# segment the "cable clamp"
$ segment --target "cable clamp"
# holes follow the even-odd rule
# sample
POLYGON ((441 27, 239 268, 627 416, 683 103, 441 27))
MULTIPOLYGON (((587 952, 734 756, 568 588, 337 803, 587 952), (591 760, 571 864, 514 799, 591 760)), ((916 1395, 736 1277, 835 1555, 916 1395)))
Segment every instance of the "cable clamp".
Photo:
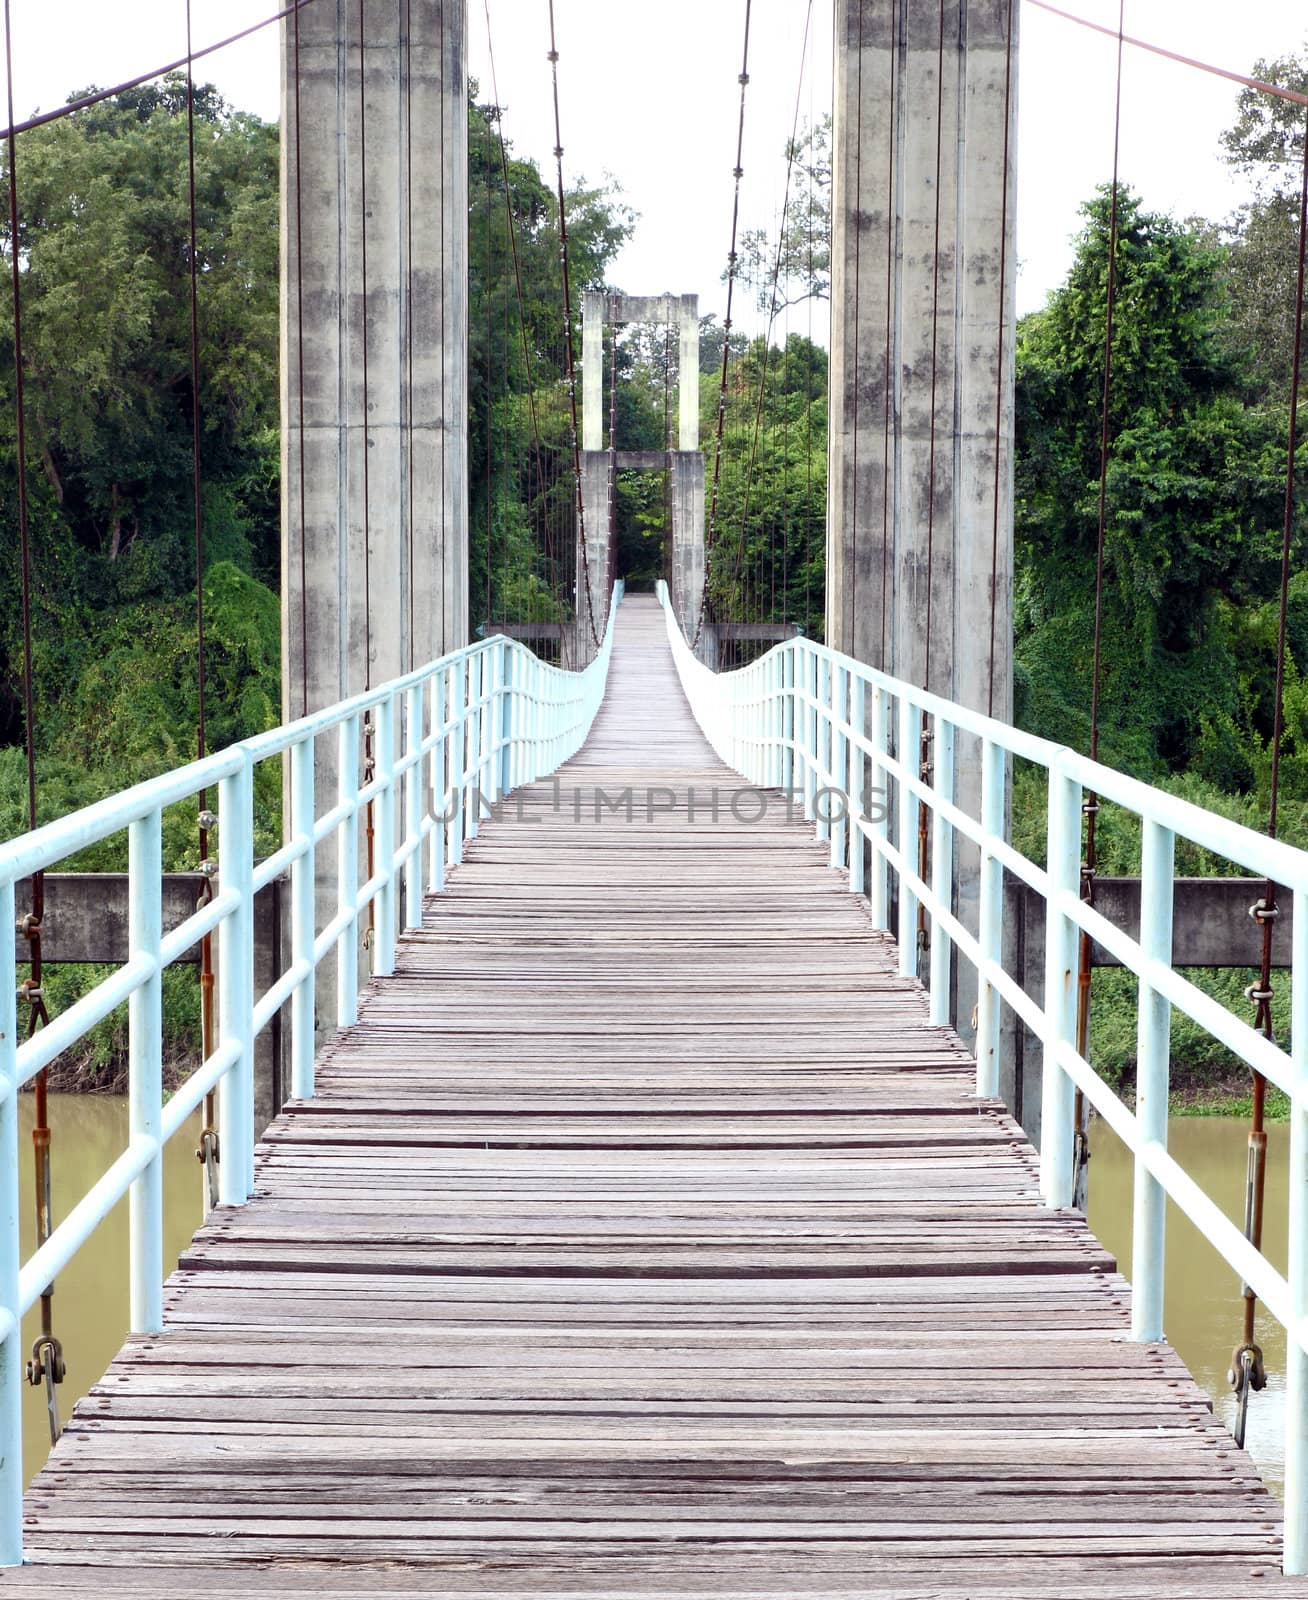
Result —
POLYGON ((17 934, 29 941, 33 941, 39 938, 42 930, 41 921, 32 913, 28 913, 17 922, 17 934))
POLYGON ((1279 908, 1274 901, 1269 903, 1265 898, 1261 898, 1248 909, 1251 919, 1261 926, 1274 922, 1279 916, 1279 908))
POLYGON ((210 859, 205 859, 199 863, 197 870, 200 875, 211 880, 217 877, 220 869, 217 861, 210 859))
POLYGON ((1252 1002, 1259 1005, 1270 1002, 1274 997, 1274 990, 1269 986, 1262 986, 1258 981, 1247 986, 1243 991, 1245 998, 1252 1002))
POLYGON ((200 811, 197 819, 199 827, 207 831, 212 830, 217 827, 219 819, 216 813, 208 809, 200 811))

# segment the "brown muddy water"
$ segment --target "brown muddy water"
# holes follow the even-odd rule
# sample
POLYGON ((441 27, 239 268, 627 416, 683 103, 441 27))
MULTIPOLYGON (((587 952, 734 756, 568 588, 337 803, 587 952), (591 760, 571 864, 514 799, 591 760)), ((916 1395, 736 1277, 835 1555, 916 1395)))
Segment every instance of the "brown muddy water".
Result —
MULTIPOLYGON (((129 1207, 124 1197, 58 1279, 54 1297, 54 1332, 62 1341, 69 1373, 58 1391, 61 1415, 66 1419, 74 1403, 98 1382, 125 1338, 129 1315, 129 1207)), ((128 1109, 126 1097, 52 1093, 49 1100, 54 1218, 62 1219, 128 1145, 128 1109)), ((201 1123, 197 1113, 165 1148, 165 1265, 170 1271, 202 1220, 202 1170, 194 1155, 201 1123)), ((20 1096, 20 1196, 24 1232, 21 1252, 25 1261, 35 1248, 33 1210, 32 1095, 20 1096)), ((44 1387, 24 1390, 24 1475, 29 1479, 44 1463, 50 1447, 44 1387)), ((34 1308, 23 1320, 25 1359, 39 1330, 39 1308, 34 1308)))
MULTIPOLYGON (((128 1316, 128 1205, 124 1199, 59 1279, 55 1298, 55 1332, 63 1339, 70 1372, 59 1393, 63 1416, 98 1381, 125 1338, 128 1316)), ((1240 1331, 1239 1283, 1187 1220, 1169 1208, 1166 1332, 1228 1425, 1233 1409, 1225 1374, 1240 1331)), ((60 1095, 51 1097, 55 1215, 62 1217, 127 1145, 127 1103, 118 1097, 60 1095)), ((1170 1124, 1171 1149, 1188 1171, 1235 1220, 1242 1216, 1247 1125, 1231 1118, 1179 1118, 1170 1124)), ((1132 1170, 1129 1156, 1109 1129, 1094 1125, 1089 1223, 1130 1276, 1132 1170)), ((1269 1386, 1251 1402, 1248 1448, 1269 1482, 1279 1488, 1283 1473, 1284 1333, 1269 1318, 1260 1317, 1259 1336, 1267 1357, 1269 1386)), ((193 1155, 199 1132, 198 1116, 168 1145, 165 1162, 166 1262, 173 1266, 202 1219, 201 1171, 193 1155)), ((1288 1129, 1275 1125, 1270 1130, 1265 1250, 1279 1269, 1285 1268, 1288 1129)), ((49 1449, 43 1390, 25 1394, 24 1463, 28 1478, 40 1468, 49 1449)), ((24 1259, 33 1250, 32 1211, 31 1096, 22 1096, 22 1193, 25 1228, 24 1259)), ((24 1320, 27 1348, 38 1330, 36 1310, 24 1320)))

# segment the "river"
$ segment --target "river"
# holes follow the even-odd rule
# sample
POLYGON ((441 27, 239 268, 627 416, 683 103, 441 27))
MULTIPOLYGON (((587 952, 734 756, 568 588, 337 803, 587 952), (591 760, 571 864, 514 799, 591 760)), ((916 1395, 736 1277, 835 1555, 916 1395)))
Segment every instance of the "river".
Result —
MULTIPOLYGON (((1169 1207, 1167 1246, 1166 1329, 1170 1339, 1229 1425, 1233 1406, 1225 1374, 1240 1331, 1239 1284, 1186 1219, 1169 1207)), ((63 1339, 69 1371, 59 1397, 64 1416, 100 1377, 123 1341, 128 1319, 128 1205, 124 1200, 59 1279, 55 1300, 55 1331, 63 1339)), ((127 1104, 117 1097, 62 1095, 50 1097, 55 1216, 62 1217, 127 1145, 127 1104)), ((1191 1174, 1237 1222, 1242 1215, 1247 1125, 1230 1118, 1179 1118, 1170 1125, 1171 1150, 1191 1174)), ((1132 1170, 1127 1153, 1106 1126, 1094 1125, 1090 1185, 1090 1225, 1130 1275, 1132 1170)), ((1269 1373, 1269 1388, 1251 1402, 1248 1448, 1269 1482, 1279 1488, 1283 1474, 1284 1333, 1270 1318, 1260 1317, 1259 1328, 1269 1373)), ((201 1220, 201 1170, 194 1156, 199 1130, 198 1115, 168 1146, 165 1163, 166 1261, 173 1265, 201 1220)), ((1278 1269, 1285 1268, 1288 1128, 1270 1129, 1265 1249, 1278 1269)), ((28 1390, 25 1397, 24 1466, 29 1477, 42 1465, 49 1447, 43 1391, 28 1390)), ((32 1249, 31 1096, 22 1096, 22 1188, 25 1259, 32 1249)), ((27 1349, 38 1330, 35 1310, 23 1324, 27 1349)))

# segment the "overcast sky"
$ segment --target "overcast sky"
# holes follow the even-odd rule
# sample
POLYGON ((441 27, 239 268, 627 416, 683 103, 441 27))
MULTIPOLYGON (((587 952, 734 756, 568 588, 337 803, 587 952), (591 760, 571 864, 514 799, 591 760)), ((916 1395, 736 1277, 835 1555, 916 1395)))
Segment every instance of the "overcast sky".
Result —
MULTIPOLYGON (((659 0, 652 6, 609 0, 556 0, 565 159, 569 180, 617 178, 641 221, 611 275, 629 293, 699 292, 704 309, 720 310, 730 222, 744 0, 659 0)), ((1021 22, 1018 248, 1020 309, 1037 307, 1067 269, 1079 204, 1110 175, 1115 43, 1024 5, 1021 22)), ((1220 218, 1239 202, 1241 190, 1221 160, 1218 135, 1233 120, 1237 86, 1127 49, 1125 80, 1122 175, 1155 209, 1220 218)), ((53 106, 90 83, 109 84, 185 52, 184 0, 12 0, 17 113, 53 106)), ((806 72, 800 80, 801 46, 809 0, 754 0, 742 227, 775 225, 784 179, 782 154, 799 96, 802 118, 819 117, 830 104, 831 0, 814 0, 806 72)), ((1308 46, 1308 13, 1298 0, 1127 0, 1127 31, 1233 69, 1249 71, 1255 60, 1308 46)), ((489 0, 505 132, 519 153, 535 155, 548 175, 552 143, 546 0, 489 0)), ((208 60, 201 69, 238 106, 271 118, 278 114, 276 29, 208 60)), ((197 47, 277 10, 276 0, 193 0, 197 47)), ((490 99, 485 3, 469 0, 470 67, 490 99)), ((1115 26, 1118 0, 1061 0, 1067 9, 1115 26)))

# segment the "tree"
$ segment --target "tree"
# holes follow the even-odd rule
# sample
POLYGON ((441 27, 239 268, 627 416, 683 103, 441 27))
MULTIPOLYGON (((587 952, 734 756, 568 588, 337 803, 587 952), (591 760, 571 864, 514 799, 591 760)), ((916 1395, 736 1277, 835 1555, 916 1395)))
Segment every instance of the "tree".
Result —
MULTIPOLYGON (((186 88, 184 78, 174 74, 159 84, 130 91, 22 136, 18 149, 26 391, 31 465, 40 468, 51 503, 82 553, 84 584, 105 598, 172 594, 195 583, 190 543, 191 390, 186 88)), ((212 553, 270 575, 277 570, 278 528, 264 495, 246 496, 275 452, 278 415, 277 129, 228 107, 210 85, 195 94, 202 448, 212 553)), ((0 383, 11 390, 13 366, 6 272, 0 383)), ((12 420, 3 436, 12 467, 12 420)), ((6 261, 14 248, 6 228, 2 236, 6 261)))
POLYGON ((830 294, 831 240, 831 117, 829 113, 815 124, 806 124, 798 136, 786 144, 785 156, 791 171, 789 199, 779 241, 762 228, 745 233, 739 253, 741 274, 754 286, 759 310, 770 315, 809 299, 828 299, 830 294), (773 275, 777 276, 775 305, 773 295, 773 275))
MULTIPOLYGON (((1119 196, 1116 320, 1105 548, 1104 757, 1148 777, 1193 767, 1239 787, 1253 781, 1252 745, 1269 724, 1270 702, 1250 664, 1265 659, 1249 633, 1251 611, 1276 592, 1284 461, 1284 417, 1243 404, 1248 373, 1225 338, 1225 254, 1170 218, 1148 212, 1128 191, 1119 196)), ((1087 744, 1100 462, 1100 412, 1108 272, 1110 197, 1104 189, 1084 209, 1087 221, 1068 280, 1042 311, 1022 320, 1017 341, 1017 460, 1016 465, 1017 659, 1025 723, 1064 742, 1087 744)))
MULTIPOLYGON (((1248 359, 1253 397, 1285 400, 1291 381, 1305 115, 1300 105, 1247 88, 1239 96, 1237 122, 1221 137, 1228 163, 1252 182, 1253 195, 1228 221, 1225 232, 1231 246, 1229 268, 1230 340, 1248 359)), ((1287 56, 1254 64, 1253 76, 1302 93, 1308 92, 1308 60, 1287 56)))

